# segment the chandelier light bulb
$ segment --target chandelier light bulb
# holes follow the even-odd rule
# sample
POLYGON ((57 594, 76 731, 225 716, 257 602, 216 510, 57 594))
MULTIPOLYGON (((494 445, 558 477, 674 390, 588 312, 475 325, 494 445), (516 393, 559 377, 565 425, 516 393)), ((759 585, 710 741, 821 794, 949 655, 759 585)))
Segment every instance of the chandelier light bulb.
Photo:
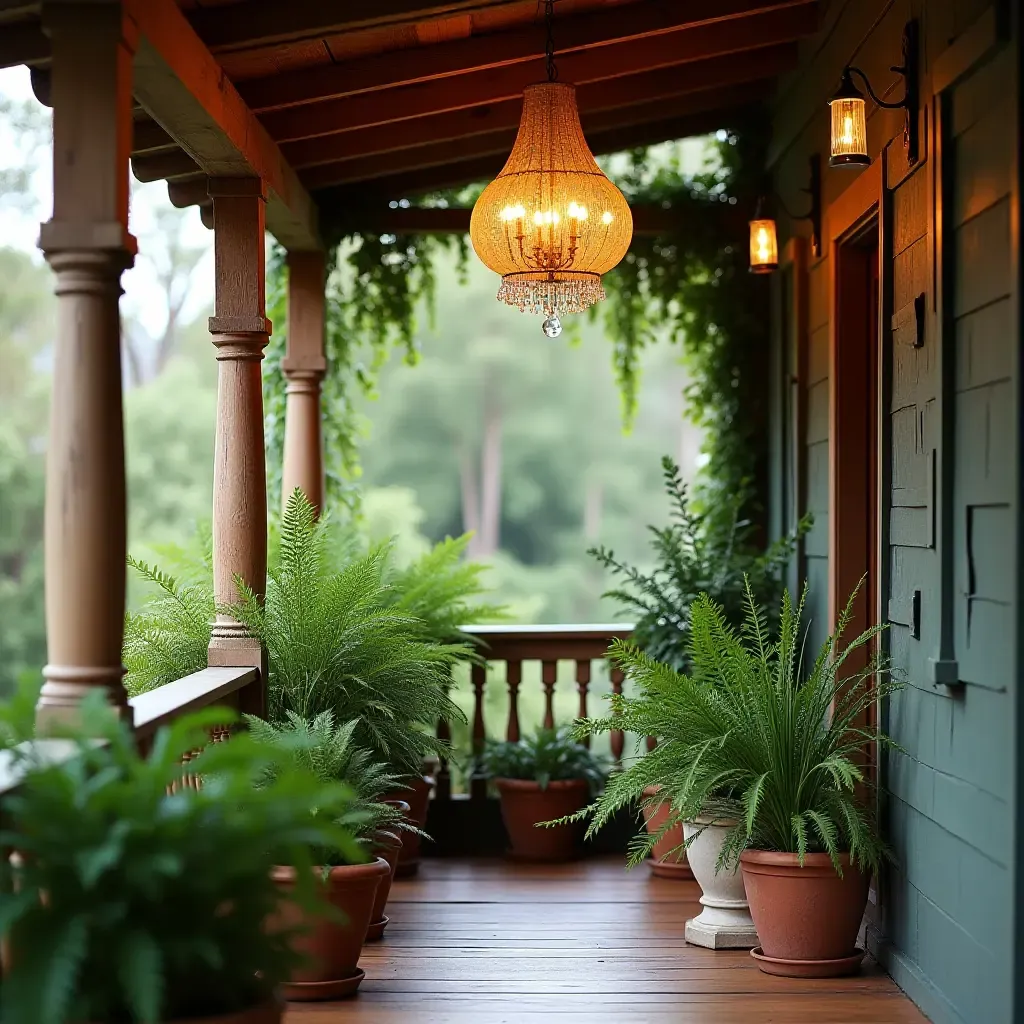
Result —
POLYGON ((472 212, 470 231, 473 248, 483 263, 503 278, 497 298, 517 308, 551 317, 558 313, 579 313, 606 296, 600 278, 626 255, 632 236, 632 217, 624 196, 598 167, 582 133, 573 85, 551 81, 526 88, 518 135, 505 167, 480 195, 472 212))

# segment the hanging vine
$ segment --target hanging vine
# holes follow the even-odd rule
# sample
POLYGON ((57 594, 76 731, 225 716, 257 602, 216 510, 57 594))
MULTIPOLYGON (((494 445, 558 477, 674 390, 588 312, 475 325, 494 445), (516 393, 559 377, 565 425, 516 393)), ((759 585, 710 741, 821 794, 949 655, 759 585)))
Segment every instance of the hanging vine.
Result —
MULTIPOLYGON (((423 304, 432 317, 435 294, 434 260, 441 250, 455 247, 465 258, 467 241, 461 236, 412 236, 352 234, 331 247, 327 276, 325 351, 328 369, 322 395, 325 470, 328 502, 355 508, 358 502, 359 446, 368 428, 358 410, 359 398, 374 395, 380 370, 393 350, 399 350, 409 366, 418 362, 416 311, 423 304)), ((273 508, 280 503, 285 407, 285 382, 282 367, 287 335, 287 274, 284 251, 275 246, 268 267, 267 306, 275 330, 267 350, 264 378, 265 428, 268 456, 268 486, 273 508)))
MULTIPOLYGON (((598 310, 612 346, 613 367, 622 397, 624 421, 628 427, 636 411, 641 353, 645 347, 663 338, 680 345, 692 380, 686 394, 688 415, 703 431, 706 462, 698 489, 704 505, 714 509, 718 491, 755 495, 763 484, 765 437, 764 412, 766 286, 763 279, 749 275, 743 239, 723 230, 723 207, 759 191, 762 140, 753 129, 738 136, 720 134, 708 171, 686 175, 677 162, 662 163, 652 172, 645 149, 633 152, 625 173, 612 175, 631 204, 655 205, 678 213, 679 229, 661 237, 635 237, 626 259, 604 279, 608 299, 598 310)), ((423 305, 432 316, 435 287, 434 261, 441 251, 456 246, 463 260, 467 254, 466 236, 405 236, 351 233, 332 246, 327 291, 326 355, 329 367, 323 394, 326 473, 329 500, 356 506, 360 446, 367 427, 358 412, 358 398, 374 393, 380 368, 394 349, 401 350, 407 363, 417 362, 415 311, 423 305)), ((272 494, 279 495, 285 395, 281 362, 285 347, 286 280, 283 253, 273 254, 268 281, 268 314, 275 323, 265 374, 268 457, 272 494)), ((429 197, 429 205, 472 205, 475 190, 429 197)))
POLYGON ((758 194, 763 140, 753 128, 740 135, 719 134, 710 170, 687 177, 674 162, 650 172, 645 150, 633 152, 627 172, 615 180, 632 205, 656 206, 677 213, 680 229, 659 237, 635 236, 626 259, 603 279, 608 297, 600 311, 606 332, 613 345, 613 365, 622 398, 624 419, 628 426, 635 412, 642 349, 662 338, 680 345, 692 382, 686 390, 687 416, 702 429, 705 464, 697 490, 699 503, 710 509, 725 506, 716 500, 717 493, 748 495, 754 503, 764 484, 766 442, 764 381, 768 370, 764 326, 767 309, 767 280, 749 273, 745 240, 740 233, 723 230, 723 205, 735 207, 740 199, 758 194))

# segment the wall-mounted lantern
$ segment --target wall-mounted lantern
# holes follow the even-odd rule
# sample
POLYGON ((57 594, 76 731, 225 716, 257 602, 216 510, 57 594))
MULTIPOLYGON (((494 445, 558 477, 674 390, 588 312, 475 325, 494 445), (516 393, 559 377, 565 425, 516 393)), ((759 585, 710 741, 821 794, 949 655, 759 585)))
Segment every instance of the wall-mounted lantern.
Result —
MULTIPOLYGON (((763 195, 758 201, 754 218, 749 223, 750 273, 771 273, 778 268, 777 228, 775 219, 767 214, 768 201, 763 195)), ((806 214, 793 214, 785 205, 777 195, 774 200, 792 220, 811 220, 812 235, 811 242, 813 255, 821 256, 821 163, 819 154, 813 154, 809 160, 810 177, 808 186, 801 190, 810 197, 810 208, 806 214)))
POLYGON ((829 165, 833 167, 862 167, 870 164, 866 130, 866 98, 853 81, 853 74, 859 76, 872 100, 883 109, 905 109, 904 143, 907 150, 908 163, 912 165, 918 161, 919 53, 918 22, 912 19, 903 30, 903 63, 890 69, 902 76, 904 83, 904 97, 902 101, 894 103, 884 101, 876 95, 865 73, 855 66, 845 66, 839 88, 829 101, 831 120, 829 165))
POLYGON ((755 218, 749 222, 750 236, 750 272, 760 274, 773 272, 778 266, 778 252, 776 223, 774 219, 760 216, 763 199, 759 199, 755 218))

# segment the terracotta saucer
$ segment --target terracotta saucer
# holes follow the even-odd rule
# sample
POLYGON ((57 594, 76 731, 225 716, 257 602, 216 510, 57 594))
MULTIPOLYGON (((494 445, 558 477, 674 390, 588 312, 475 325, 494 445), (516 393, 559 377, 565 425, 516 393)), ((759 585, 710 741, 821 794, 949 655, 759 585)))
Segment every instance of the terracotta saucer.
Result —
POLYGON ((355 973, 346 978, 320 982, 287 982, 280 986, 281 993, 288 1001, 308 1001, 341 999, 355 994, 365 975, 364 970, 358 969, 355 973))
POLYGON ((379 921, 373 922, 369 925, 365 941, 377 941, 382 939, 385 929, 389 922, 389 917, 385 915, 379 921))
POLYGON ((657 877, 678 880, 694 880, 694 875, 687 861, 673 862, 651 859, 649 863, 651 874, 657 877))
POLYGON ((863 949, 857 947, 851 956, 837 959, 807 960, 798 960, 769 957, 763 954, 761 946, 751 949, 751 956, 756 960, 761 971, 768 974, 786 977, 813 978, 839 977, 856 974, 866 953, 863 949))

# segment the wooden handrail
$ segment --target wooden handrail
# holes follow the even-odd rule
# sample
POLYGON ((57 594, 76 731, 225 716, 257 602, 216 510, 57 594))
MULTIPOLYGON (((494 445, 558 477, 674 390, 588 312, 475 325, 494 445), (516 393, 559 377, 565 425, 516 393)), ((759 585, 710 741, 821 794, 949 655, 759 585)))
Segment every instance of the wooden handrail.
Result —
POLYGON ((524 660, 569 660, 603 658, 612 640, 629 638, 634 628, 631 624, 588 624, 584 625, 528 625, 524 626, 476 625, 465 627, 463 631, 481 641, 486 659, 495 661, 524 660))
POLYGON ((133 698, 128 702, 133 711, 135 734, 140 739, 149 737, 161 727, 188 712, 219 703, 237 703, 225 699, 237 693, 248 685, 257 681, 259 674, 255 668, 209 667, 133 698))
MULTIPOLYGON (((144 743, 152 737, 158 729, 186 713, 217 704, 242 708, 246 705, 244 688, 259 681, 259 672, 253 668, 216 667, 204 669, 131 699, 128 704, 132 710, 134 731, 137 739, 144 743)), ((29 764, 56 764, 73 757, 79 748, 73 740, 40 738, 20 744, 12 750, 0 750, 0 796, 16 788, 22 779, 29 764), (30 748, 34 751, 31 763, 20 756, 30 748)), ((216 729, 212 738, 215 742, 226 737, 226 731, 216 729)))
MULTIPOLYGON (((480 625, 465 627, 463 631, 479 641, 479 653, 488 664, 473 664, 471 671, 473 706, 470 730, 474 769, 469 781, 470 797, 477 800, 487 799, 487 780, 478 770, 478 760, 486 742, 487 734, 484 710, 489 663, 505 662, 505 680, 509 697, 509 710, 504 737, 511 742, 520 739, 519 703, 523 661, 538 661, 541 665, 541 682, 544 694, 544 727, 555 727, 554 697, 558 661, 575 661, 575 683, 578 694, 578 717, 586 717, 593 662, 605 658, 612 640, 629 638, 634 627, 627 624, 586 624, 582 625, 528 625, 524 626, 480 625)), ((451 799, 451 777, 447 761, 438 766, 436 799, 451 799)), ((612 756, 619 762, 623 753, 624 735, 617 730, 610 736, 612 756)), ((612 668, 609 673, 613 693, 622 693, 623 676, 619 669, 612 668)), ((436 733, 440 738, 450 739, 449 723, 439 722, 436 733)))

